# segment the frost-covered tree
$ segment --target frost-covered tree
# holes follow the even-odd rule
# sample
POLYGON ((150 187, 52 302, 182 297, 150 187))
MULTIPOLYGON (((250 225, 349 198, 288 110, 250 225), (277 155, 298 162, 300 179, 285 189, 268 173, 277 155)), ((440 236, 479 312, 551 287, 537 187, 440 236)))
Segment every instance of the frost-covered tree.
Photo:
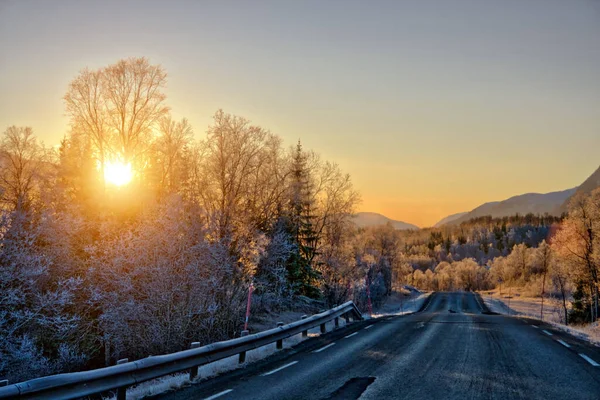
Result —
POLYGON ((546 279, 552 263, 553 261, 553 254, 552 249, 548 243, 543 239, 538 248, 533 251, 532 261, 535 268, 535 273, 542 275, 542 286, 540 295, 541 299, 540 317, 543 321, 543 316, 544 302, 546 286, 546 279))
POLYGON ((81 284, 81 280, 74 278, 63 279, 59 273, 54 273, 53 260, 40 249, 39 242, 43 239, 39 228, 26 214, 18 212, 0 214, 0 375, 12 381, 18 381, 74 368, 81 367, 87 357, 78 350, 80 338, 77 332, 80 327, 80 317, 73 312, 75 295, 81 284))
POLYGON ((0 139, 0 202, 3 208, 20 212, 28 212, 39 197, 43 182, 47 177, 49 170, 47 150, 38 141, 30 127, 21 127, 11 126, 5 130, 0 139))
POLYGON ((188 154, 189 147, 192 145, 193 135, 193 131, 191 126, 185 118, 180 121, 174 121, 170 115, 160 118, 159 125, 159 134, 152 143, 150 150, 150 155, 149 159, 150 167, 149 175, 152 175, 150 184, 155 187, 157 192, 163 196, 181 192, 187 180, 188 154))
MULTIPOLYGON (((353 244, 357 234, 349 220, 359 199, 349 176, 311 151, 285 152, 281 138, 239 116, 218 111, 204 138, 195 142, 188 120, 175 121, 170 117, 165 95, 166 71, 144 58, 130 58, 96 70, 85 69, 71 82, 64 97, 70 129, 61 142, 55 158, 35 138, 30 128, 8 128, 0 145, 0 229, 0 376, 15 381, 52 373, 110 365, 122 357, 136 358, 186 349, 193 340, 208 343, 237 336, 241 327, 248 286, 253 282, 258 302, 266 310, 297 304, 293 297, 303 293, 332 304, 365 296, 365 270, 356 261, 353 244), (105 187, 105 165, 115 161, 131 165, 136 177, 129 185, 105 187)), ((390 243, 384 236, 366 255, 378 254, 378 261, 367 266, 374 295, 389 293, 394 268, 400 268, 395 232, 390 243)))
POLYGON ((582 194, 576 194, 569 204, 569 214, 554 237, 554 244, 560 261, 570 266, 574 273, 575 280, 581 282, 582 297, 587 297, 587 301, 590 305, 590 320, 595 321, 598 316, 599 272, 600 264, 600 211, 600 188, 588 195, 582 194))
POLYGON ((235 333, 243 311, 243 294, 233 285, 237 259, 232 258, 226 245, 221 241, 211 239, 210 228, 193 218, 198 210, 175 197, 142 215, 136 221, 121 228, 109 224, 102 227, 100 240, 88 248, 89 264, 87 279, 93 286, 92 302, 98 313, 97 323, 104 349, 105 360, 108 364, 121 357, 137 358, 184 349, 193 341, 209 342, 230 337, 235 333))
POLYGON ((160 65, 152 65, 145 57, 120 60, 114 64, 96 70, 84 69, 70 84, 64 99, 71 126, 72 133, 86 136, 92 147, 92 152, 98 163, 102 177, 107 162, 114 161, 133 164, 138 172, 144 169, 145 163, 144 158, 151 144, 154 129, 169 110, 165 103, 166 96, 163 91, 166 84, 166 73, 160 65))

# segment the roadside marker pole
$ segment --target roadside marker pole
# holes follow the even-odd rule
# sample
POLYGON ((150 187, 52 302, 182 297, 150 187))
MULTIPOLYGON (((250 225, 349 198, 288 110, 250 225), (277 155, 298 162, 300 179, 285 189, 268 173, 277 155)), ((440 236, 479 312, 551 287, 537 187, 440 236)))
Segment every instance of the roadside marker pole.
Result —
POLYGON ((253 284, 251 281, 249 288, 248 294, 247 307, 246 311, 245 320, 244 331, 247 331, 249 318, 251 305, 251 299, 253 288, 253 284))
POLYGON ((511 300, 511 289, 513 288, 509 287, 509 291, 508 304, 508 313, 510 317, 511 314, 510 304, 511 300))
POLYGON ((369 278, 367 274, 366 279, 366 289, 368 300, 368 307, 369 317, 372 317, 372 306, 370 292, 369 278))

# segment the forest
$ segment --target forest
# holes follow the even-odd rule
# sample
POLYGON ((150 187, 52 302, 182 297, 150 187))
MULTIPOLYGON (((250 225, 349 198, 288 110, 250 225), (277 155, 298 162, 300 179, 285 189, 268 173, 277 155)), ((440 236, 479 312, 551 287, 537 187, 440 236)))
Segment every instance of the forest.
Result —
POLYGON ((0 142, 0 378, 15 382, 51 374, 113 365, 119 358, 135 359, 182 350, 193 341, 208 343, 240 335, 249 287, 254 287, 253 314, 292 308, 299 302, 324 308, 352 299, 365 310, 367 284, 375 308, 408 284, 423 290, 484 290, 501 285, 529 287, 536 295, 562 298, 566 322, 586 323, 597 320, 600 258, 600 189, 589 195, 579 194, 571 202, 568 213, 560 217, 532 215, 499 218, 483 217, 454 226, 407 231, 394 230, 390 225, 358 229, 350 220, 361 199, 348 174, 299 142, 285 145, 280 137, 244 118, 218 110, 204 133, 194 129, 186 119, 174 120, 166 96, 167 72, 145 58, 128 58, 99 69, 83 69, 65 89, 63 100, 70 127, 57 147, 47 147, 37 139, 32 127, 7 127, 0 142))

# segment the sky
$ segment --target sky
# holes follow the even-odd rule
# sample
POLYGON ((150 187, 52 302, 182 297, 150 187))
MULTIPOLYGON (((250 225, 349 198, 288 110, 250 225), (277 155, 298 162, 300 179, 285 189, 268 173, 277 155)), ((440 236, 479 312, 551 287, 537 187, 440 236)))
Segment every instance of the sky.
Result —
POLYGON ((203 137, 216 109, 240 115, 284 138, 287 146, 299 140, 350 174, 363 199, 357 210, 375 212, 420 226, 430 226, 449 214, 470 210, 481 204, 528 192, 548 192, 573 188, 582 182, 600 165, 600 0, 554 0, 292 1, 63 1, 0 0, 0 131, 11 125, 28 126, 48 145, 55 145, 69 131, 62 98, 70 81, 85 67, 100 68, 127 57, 144 56, 168 70, 167 97, 175 118, 188 117, 198 138, 203 137))

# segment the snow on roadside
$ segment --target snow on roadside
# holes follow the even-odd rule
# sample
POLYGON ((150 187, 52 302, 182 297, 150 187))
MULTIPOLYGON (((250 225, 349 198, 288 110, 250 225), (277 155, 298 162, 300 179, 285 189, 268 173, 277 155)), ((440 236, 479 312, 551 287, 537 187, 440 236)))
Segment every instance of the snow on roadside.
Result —
MULTIPOLYGON (((253 350, 248 351, 246 355, 246 361, 243 365, 238 363, 238 355, 236 355, 204 365, 198 367, 198 377, 194 382, 205 379, 214 377, 220 374, 245 367, 252 363, 266 358, 279 351, 275 348, 277 344, 273 343, 253 350)), ((157 395, 170 390, 176 390, 192 384, 189 378, 189 373, 177 373, 145 382, 127 389, 127 400, 137 400, 149 396, 157 395)), ((298 334, 283 340, 284 349, 288 349, 307 339, 302 337, 302 334, 298 334)), ((308 331, 308 338, 320 336, 320 327, 316 326, 308 331)), ((330 321, 326 325, 327 333, 335 329, 334 321, 330 321)), ((103 397, 103 400, 116 400, 116 393, 111 396, 103 397)), ((339 318, 339 328, 346 326, 344 318, 339 318)))
MULTIPOLYGON (((220 374, 245 367, 252 363, 266 358, 277 352, 276 343, 268 345, 247 352, 246 363, 238 364, 238 355, 233 356, 198 367, 198 377, 194 382, 214 377, 220 374)), ((189 386, 193 383, 189 378, 189 374, 184 372, 166 376, 142 383, 127 389, 127 399, 136 400, 189 386)), ((432 293, 419 293, 406 298, 399 296, 386 302, 378 312, 373 313, 373 318, 402 315, 417 312, 432 293)), ((284 340, 284 349, 288 349, 305 340, 300 333, 284 340)), ((320 336, 320 328, 316 327, 308 331, 308 338, 320 336)), ((326 325, 327 332, 335 330, 334 321, 330 321, 326 325)), ((339 318, 339 328, 346 326, 345 319, 339 318)), ((115 400, 117 394, 103 398, 103 400, 115 400)))
MULTIPOLYGON (((567 326, 557 322, 545 320, 543 322, 548 324, 559 330, 563 331, 597 346, 600 346, 600 326, 598 323, 582 326, 567 326)), ((490 311, 500 314, 522 317, 539 320, 539 315, 534 315, 530 313, 523 313, 508 307, 508 306, 503 300, 482 295, 485 304, 490 311)))

